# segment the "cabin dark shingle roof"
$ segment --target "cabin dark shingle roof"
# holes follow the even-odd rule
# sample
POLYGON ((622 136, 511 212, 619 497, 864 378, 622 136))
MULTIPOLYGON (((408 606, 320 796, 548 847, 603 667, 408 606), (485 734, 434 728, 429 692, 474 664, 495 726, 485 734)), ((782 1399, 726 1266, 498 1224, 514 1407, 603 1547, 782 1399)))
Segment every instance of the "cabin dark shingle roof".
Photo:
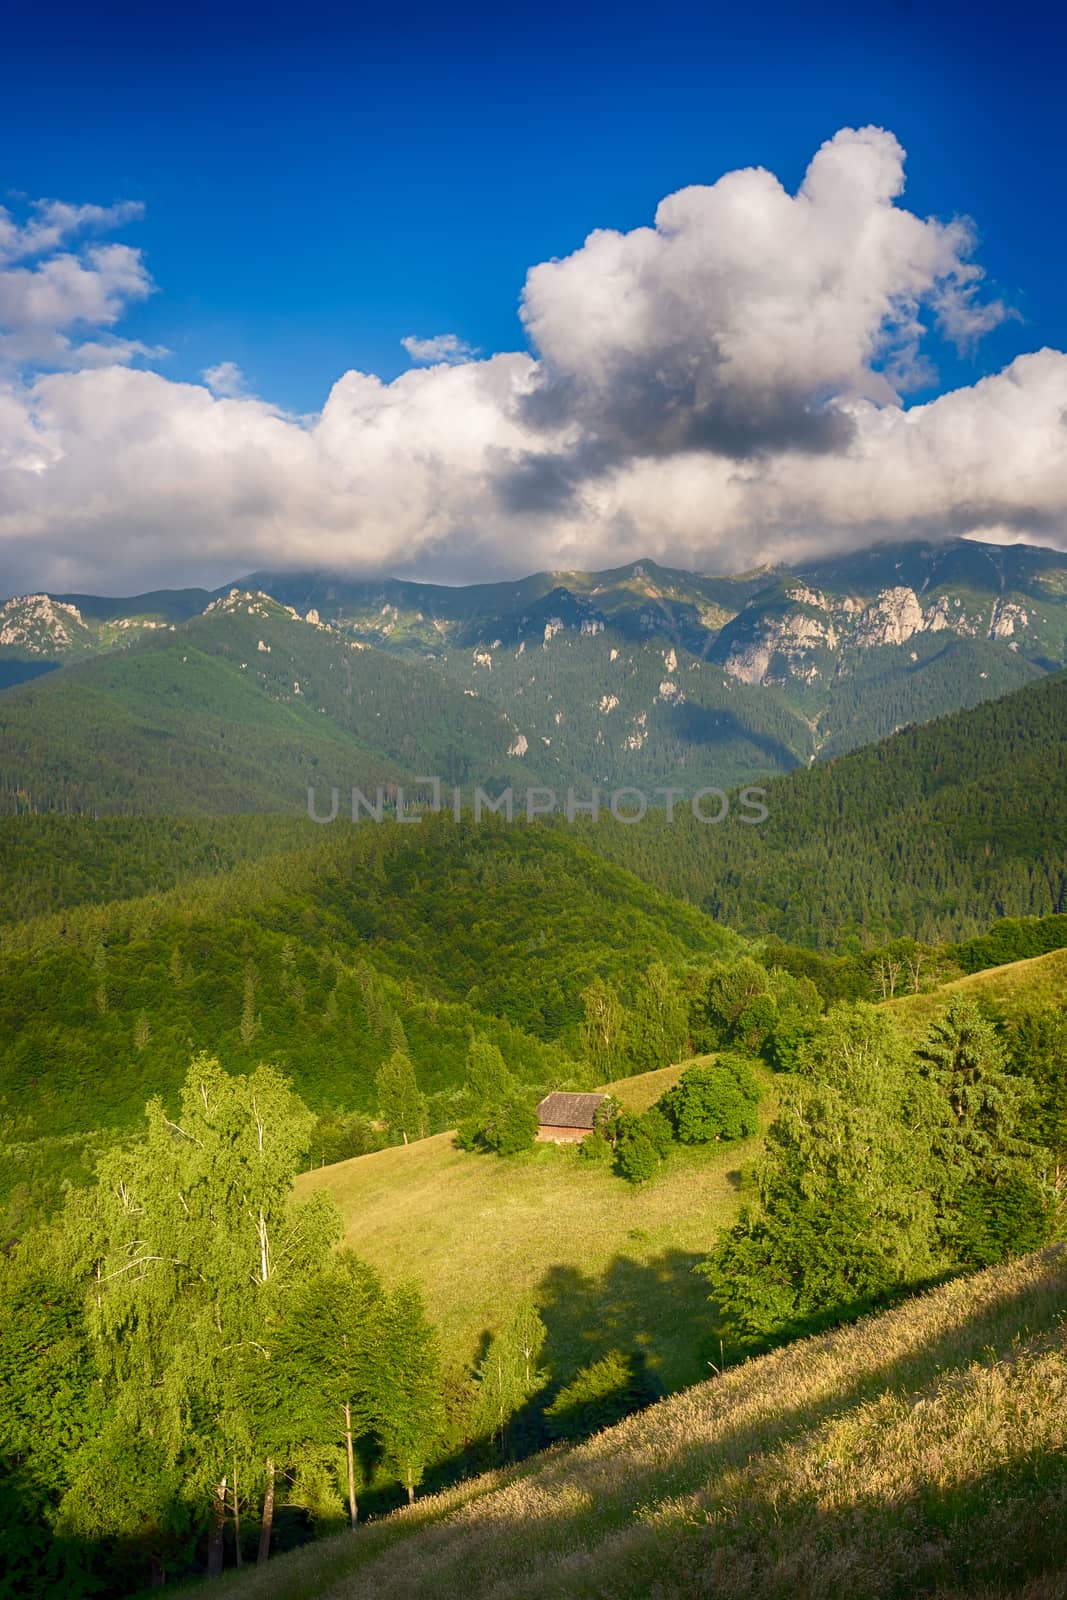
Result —
POLYGON ((604 1094, 554 1091, 546 1096, 537 1106, 537 1114, 540 1125, 559 1128, 593 1129, 595 1113, 605 1098, 604 1094))

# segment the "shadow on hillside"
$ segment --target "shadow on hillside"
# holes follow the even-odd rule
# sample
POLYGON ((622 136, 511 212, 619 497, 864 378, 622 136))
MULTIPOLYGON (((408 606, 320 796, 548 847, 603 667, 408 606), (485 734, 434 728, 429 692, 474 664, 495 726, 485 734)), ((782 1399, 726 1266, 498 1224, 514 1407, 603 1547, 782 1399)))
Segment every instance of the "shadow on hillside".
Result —
MULTIPOLYGON (((989 1362, 992 1350, 1007 1351, 1018 1334, 1025 1338, 1058 1325, 1067 1291, 1067 1248, 1054 1247, 1042 1253, 1049 1261, 1059 1261, 1055 1287, 1050 1283, 1044 1291, 1027 1288, 1005 1289, 986 1300, 979 1311, 928 1341, 919 1341, 903 1354, 881 1361, 874 1359, 849 1384, 834 1384, 829 1370, 826 1392, 800 1405, 787 1405, 789 1372, 779 1381, 768 1375, 767 1381, 780 1404, 769 1403, 765 1413, 734 1428, 720 1426, 713 1442, 695 1438, 691 1444, 676 1445, 671 1452, 671 1483, 695 1488, 726 1469, 745 1466, 754 1456, 767 1453, 798 1433, 805 1432, 859 1405, 878 1399, 887 1389, 906 1393, 930 1384, 942 1370, 989 1362)), ((643 1467, 632 1461, 626 1469, 627 1492, 636 1506, 644 1503, 662 1474, 664 1461, 658 1459, 643 1467)), ((795 1359, 818 1357, 840 1333, 840 1327, 811 1339, 795 1359)), ((707 1390, 709 1408, 716 1409, 716 1385, 707 1390)), ((730 1393, 723 1390, 722 1407, 730 1406, 730 1393)))
MULTIPOLYGON (((699 1511, 675 1531, 640 1521, 622 1548, 613 1548, 611 1533, 620 1525, 598 1505, 595 1516, 578 1496, 568 1509, 546 1517, 542 1501, 530 1530, 529 1563, 558 1594, 571 1561, 583 1594, 588 1592, 588 1574, 596 1573, 597 1592, 713 1600, 818 1600, 847 1595, 850 1600, 889 1600, 936 1595, 941 1600, 1062 1600, 1067 1591, 1062 1530, 1067 1520, 1067 1458, 1057 1451, 1019 1452, 995 1467, 949 1483, 914 1461, 922 1486, 902 1493, 886 1484, 866 1490, 862 1483, 845 1486, 838 1506, 817 1503, 800 1473, 792 1477, 787 1468, 771 1482, 754 1475, 742 1482, 739 1501, 721 1504, 713 1486, 699 1511)), ((345 1592, 354 1600, 371 1600, 378 1590, 373 1564, 345 1592)), ((525 1599, 538 1592, 525 1571, 516 1574, 515 1595, 525 1599)), ((491 1532, 506 1552, 515 1548, 515 1524, 491 1532)), ((486 1564, 486 1529, 477 1522, 470 1538, 479 1540, 479 1557, 486 1564)), ((408 1592, 411 1600, 422 1600, 433 1591, 418 1582, 408 1592)), ((465 1558, 462 1538, 448 1552, 457 1564, 465 1558)), ((467 1592, 475 1600, 487 1590, 475 1582, 467 1592)), ((496 1577, 491 1593, 507 1593, 496 1577)))
MULTIPOLYGON (((139 1596, 150 1590, 197 1584, 197 1580, 206 1578, 207 1529, 199 1533, 190 1503, 177 1498, 167 1504, 156 1521, 145 1517, 143 1530, 97 1539, 55 1533, 49 1517, 46 1496, 27 1470, 7 1460, 0 1462, 0 1502, 4 1508, 0 1532, 0 1597, 23 1596, 30 1600, 104 1600, 139 1596)), ((282 1504, 276 1511, 270 1554, 277 1556, 305 1545, 313 1536, 313 1521, 303 1506, 282 1504)), ((245 1566, 254 1563, 260 1526, 250 1511, 243 1520, 242 1550, 245 1566)), ((224 1554, 226 1569, 234 1567, 233 1531, 230 1523, 225 1529, 224 1554)))
MULTIPOLYGON (((995 1447, 999 1464, 964 1478, 938 1474, 937 1427, 930 1442, 931 1475, 919 1491, 896 1488, 889 1427, 884 1467, 877 1455, 883 1443, 871 1432, 870 1482, 854 1477, 864 1459, 819 1462, 822 1472, 844 1471, 838 1492, 828 1480, 830 1510, 813 1493, 811 1473, 786 1463, 781 1472, 742 1479, 738 1502, 718 1500, 723 1485, 779 1448, 891 1392, 912 1404, 944 1375, 1018 1358, 1018 1338, 1056 1337, 1067 1288, 1067 1250, 1054 1248, 1042 1254, 1059 1266, 1042 1285, 1004 1286, 969 1314, 935 1334, 881 1360, 888 1338, 872 1318, 838 1368, 829 1363, 807 1399, 798 1401, 805 1374, 842 1331, 820 1335, 734 1393, 734 1385, 709 1384, 682 1425, 620 1438, 616 1453, 587 1462, 552 1457, 537 1467, 538 1499, 530 1559, 582 1548, 585 1540, 627 1523, 669 1489, 670 1498, 708 1490, 705 1516, 698 1509, 679 1540, 651 1527, 646 1542, 626 1544, 626 1593, 741 1596, 749 1600, 802 1600, 847 1592, 856 1600, 898 1600, 901 1595, 942 1593, 946 1600, 963 1600, 979 1583, 1007 1584, 995 1600, 1008 1600, 1026 1580, 1064 1572, 1063 1528, 1067 1514, 1067 1458, 1060 1452, 995 1447), (565 1511, 549 1511, 554 1492, 565 1485, 565 1511)), ((645 1300, 616 1262, 604 1277, 619 1285, 618 1307, 639 1311, 645 1300)), ((610 1321, 588 1340, 588 1355, 619 1342, 610 1321)), ((555 1289, 589 1294, 579 1275, 553 1274, 555 1289)), ((600 1572, 605 1593, 620 1573, 600 1572)), ((912 1462, 926 1459, 915 1444, 912 1462)))
POLYGON ((742 722, 730 709, 710 708, 686 701, 680 704, 665 707, 667 725, 671 733, 682 742, 711 748, 740 744, 755 748, 774 771, 789 772, 801 765, 798 756, 776 737, 742 722))
POLYGON ((547 1330, 544 1360, 557 1388, 570 1381, 581 1370, 615 1350, 646 1367, 654 1393, 661 1394, 706 1378, 716 1319, 708 1300, 707 1283, 695 1270, 705 1257, 699 1253, 670 1249, 644 1263, 617 1255, 601 1274, 588 1274, 573 1265, 556 1265, 547 1271, 534 1295, 547 1330))

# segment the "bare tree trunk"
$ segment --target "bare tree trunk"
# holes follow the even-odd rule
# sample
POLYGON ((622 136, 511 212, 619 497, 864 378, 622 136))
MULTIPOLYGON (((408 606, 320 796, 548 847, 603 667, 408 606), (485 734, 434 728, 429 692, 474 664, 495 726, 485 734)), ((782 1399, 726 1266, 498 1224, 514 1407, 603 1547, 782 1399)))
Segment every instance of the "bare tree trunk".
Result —
POLYGON ((272 1458, 266 1458, 266 1483, 257 1559, 257 1565, 265 1564, 269 1558, 269 1554, 273 1523, 275 1494, 275 1466, 272 1458))
POLYGON ((224 1562, 224 1533, 227 1503, 227 1481, 225 1476, 217 1486, 212 1498, 212 1515, 208 1538, 207 1567, 208 1578, 221 1578, 224 1562))
POLYGON ((357 1527, 358 1509, 355 1487, 354 1458, 350 1402, 346 1401, 343 1407, 345 1426, 345 1432, 347 1459, 349 1508, 350 1514, 350 1524, 353 1530, 357 1527))
POLYGON ((415 1492, 411 1473, 409 1472, 406 1483, 406 1486, 409 1505, 414 1503, 415 1497, 415 1492))
POLYGON ((235 1544, 235 1564, 239 1569, 242 1565, 240 1506, 238 1495, 238 1487, 236 1457, 235 1452, 233 1464, 233 1509, 235 1544))

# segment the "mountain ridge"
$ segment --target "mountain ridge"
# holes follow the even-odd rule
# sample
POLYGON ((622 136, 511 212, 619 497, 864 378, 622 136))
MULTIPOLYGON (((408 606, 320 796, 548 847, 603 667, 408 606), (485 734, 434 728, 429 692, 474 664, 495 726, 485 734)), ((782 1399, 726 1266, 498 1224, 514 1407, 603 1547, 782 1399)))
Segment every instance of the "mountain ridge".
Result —
POLYGON ((8 748, 0 778, 4 809, 294 810, 308 782, 386 782, 434 772, 448 783, 494 781, 610 788, 679 781, 727 788, 793 770, 1037 681, 1067 661, 1067 555, 1025 546, 993 547, 960 540, 944 546, 888 544, 860 555, 726 576, 697 575, 643 560, 599 573, 545 572, 518 581, 451 588, 392 579, 364 581, 323 573, 255 573, 238 585, 113 597, 40 594, 0 604, 0 732, 8 748), (271 730, 277 742, 257 755, 254 729, 271 730), (119 799, 121 772, 136 772, 138 781, 119 799))
MULTIPOLYGON (((77 650, 93 627, 116 630, 120 637, 104 632, 100 645, 123 643, 122 634, 185 622, 236 591, 268 594, 298 616, 335 627, 360 623, 375 644, 391 639, 402 611, 430 629, 445 620, 469 626, 544 605, 556 598, 583 598, 585 615, 641 632, 700 632, 714 637, 756 602, 754 615, 791 604, 802 614, 829 610, 839 618, 860 616, 860 643, 901 643, 917 631, 959 631, 978 637, 980 618, 960 602, 958 619, 943 602, 946 589, 996 596, 986 621, 986 637, 1009 640, 1028 626, 1011 594, 1030 595, 1035 603, 1067 608, 1067 554, 1038 546, 988 544, 958 538, 937 546, 926 542, 886 543, 840 557, 764 566, 741 573, 711 574, 662 566, 648 557, 605 571, 543 570, 518 579, 454 586, 387 577, 360 580, 331 569, 258 570, 212 589, 157 590, 123 598, 41 591, 0 601, 0 650, 23 647, 37 654, 58 655, 77 650), (387 621, 371 624, 372 607, 387 621)), ((485 643, 484 632, 460 632, 457 643, 485 643)), ((1066 619, 1055 618, 1057 639, 1067 636, 1066 619)))

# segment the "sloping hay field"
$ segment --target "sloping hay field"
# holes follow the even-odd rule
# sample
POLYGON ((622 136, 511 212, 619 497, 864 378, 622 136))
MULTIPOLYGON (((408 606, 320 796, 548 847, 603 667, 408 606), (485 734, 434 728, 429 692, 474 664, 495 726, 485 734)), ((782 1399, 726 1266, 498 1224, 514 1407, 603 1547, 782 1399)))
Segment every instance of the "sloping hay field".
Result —
POLYGON ((988 1003, 1007 1013, 1023 1007, 1033 1008, 1067 1003, 1067 948, 1046 954, 992 968, 966 976, 926 994, 900 996, 884 1004, 908 1031, 921 1032, 938 1016, 942 1014, 953 997, 960 996, 988 1003))

